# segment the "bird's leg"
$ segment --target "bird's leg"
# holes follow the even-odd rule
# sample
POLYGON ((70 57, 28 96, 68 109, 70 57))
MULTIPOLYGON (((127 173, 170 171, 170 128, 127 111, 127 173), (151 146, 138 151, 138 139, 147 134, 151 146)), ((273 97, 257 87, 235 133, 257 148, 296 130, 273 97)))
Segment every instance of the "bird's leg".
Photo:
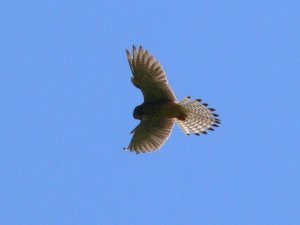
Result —
POLYGON ((177 117, 178 120, 185 121, 187 117, 188 116, 184 113, 180 113, 177 117))

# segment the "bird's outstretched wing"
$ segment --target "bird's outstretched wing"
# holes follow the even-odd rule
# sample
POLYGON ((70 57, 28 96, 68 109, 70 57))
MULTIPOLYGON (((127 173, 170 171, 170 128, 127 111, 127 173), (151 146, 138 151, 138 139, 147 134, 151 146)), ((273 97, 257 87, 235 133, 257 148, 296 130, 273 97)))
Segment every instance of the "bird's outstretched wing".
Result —
POLYGON ((165 142, 168 138, 172 130, 175 120, 171 119, 151 118, 151 119, 142 120, 138 126, 133 130, 134 134, 131 141, 129 145, 125 150, 127 149, 131 151, 135 151, 137 154, 140 153, 144 153, 153 151, 160 148, 165 142))
POLYGON ((127 49, 126 51, 128 60, 133 76, 131 80, 134 85, 142 91, 144 98, 144 102, 165 101, 174 101, 177 99, 168 84, 167 79, 162 67, 158 61, 154 57, 147 52, 147 49, 145 52, 141 46, 138 51, 134 45, 133 48, 133 52, 132 57, 127 49))

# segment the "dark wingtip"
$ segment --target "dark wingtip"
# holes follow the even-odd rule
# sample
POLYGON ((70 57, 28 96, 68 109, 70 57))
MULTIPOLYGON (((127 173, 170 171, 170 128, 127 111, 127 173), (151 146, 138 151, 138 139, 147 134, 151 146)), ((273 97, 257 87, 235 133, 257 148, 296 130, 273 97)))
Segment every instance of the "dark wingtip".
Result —
POLYGON ((203 100, 199 99, 196 99, 196 101, 201 102, 203 100))
POLYGON ((207 107, 209 105, 206 103, 201 104, 207 107))
POLYGON ((219 115, 217 114, 211 114, 215 117, 219 117, 219 115))
POLYGON ((203 134, 209 134, 205 131, 202 131, 203 134))
POLYGON ((210 127, 211 128, 207 128, 209 129, 207 130, 214 131, 214 129, 210 127))
POLYGON ((131 57, 130 52, 127 48, 126 51, 126 53, 128 58, 130 58, 131 57))
POLYGON ((212 124, 213 125, 211 126, 218 127, 220 126, 216 124, 212 124))
POLYGON ((208 108, 209 110, 213 112, 214 111, 216 110, 213 108, 208 108))
POLYGON ((188 96, 186 98, 190 99, 192 97, 188 96))
POLYGON ((200 136, 200 134, 199 133, 195 133, 195 135, 200 136))

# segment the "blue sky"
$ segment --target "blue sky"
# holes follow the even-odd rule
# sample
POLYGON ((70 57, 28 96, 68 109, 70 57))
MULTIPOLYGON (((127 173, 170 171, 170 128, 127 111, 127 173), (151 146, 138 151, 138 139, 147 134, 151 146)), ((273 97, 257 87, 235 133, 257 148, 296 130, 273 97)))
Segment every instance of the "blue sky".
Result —
POLYGON ((0 224, 11 225, 57 224, 72 225, 91 224, 114 225, 193 224, 218 225, 227 224, 259 225, 296 224, 300 219, 300 137, 299 133, 300 95, 300 27, 300 1, 76 1, 46 1, 0 1, 0 93, 1 97, 0 138, 0 200, 0 224), (130 142, 129 132, 139 123, 132 118, 132 110, 143 101, 141 93, 130 82, 130 72, 125 53, 125 48, 131 48, 132 44, 143 45, 161 62, 167 74, 169 82, 179 100, 188 95, 202 99, 216 109, 222 120, 222 126, 206 136, 185 136, 176 126, 168 141, 161 150, 151 154, 138 155, 121 150, 130 142))

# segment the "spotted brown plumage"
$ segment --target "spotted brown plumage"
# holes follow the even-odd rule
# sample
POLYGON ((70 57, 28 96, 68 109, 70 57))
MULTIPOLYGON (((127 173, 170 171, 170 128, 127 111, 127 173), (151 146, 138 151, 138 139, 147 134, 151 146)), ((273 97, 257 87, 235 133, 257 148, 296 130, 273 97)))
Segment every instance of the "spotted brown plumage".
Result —
POLYGON ((192 133, 198 135, 202 134, 207 134, 206 130, 213 130, 212 126, 217 127, 221 120, 215 118, 219 115, 213 113, 214 109, 208 108, 206 103, 201 103, 201 99, 191 100, 189 96, 178 103, 174 94, 168 83, 164 70, 158 61, 151 55, 141 47, 137 50, 135 46, 133 46, 132 56, 128 50, 126 50, 128 60, 132 74, 131 81, 133 85, 140 89, 144 97, 144 103, 136 107, 133 114, 133 117, 141 121, 137 127, 132 131, 133 135, 131 142, 125 150, 129 150, 138 153, 142 153, 151 152, 160 148, 169 137, 175 122, 177 122, 182 131, 189 136, 192 133))

